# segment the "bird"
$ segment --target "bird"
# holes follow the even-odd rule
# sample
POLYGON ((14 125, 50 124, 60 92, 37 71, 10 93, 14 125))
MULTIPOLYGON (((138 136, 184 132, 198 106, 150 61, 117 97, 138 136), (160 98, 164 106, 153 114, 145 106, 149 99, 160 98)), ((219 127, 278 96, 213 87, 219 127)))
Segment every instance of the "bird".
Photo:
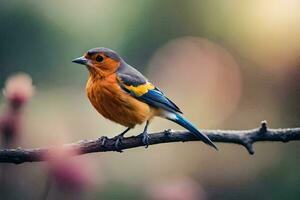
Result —
POLYGON ((131 129, 133 129, 136 125, 145 123, 144 131, 140 134, 142 141, 147 149, 149 142, 148 127, 151 120, 155 117, 161 117, 176 123, 186 129, 198 139, 218 150, 217 146, 210 140, 208 136, 200 132, 193 124, 183 117, 183 114, 179 107, 172 101, 157 87, 153 84, 140 72, 129 64, 116 52, 108 48, 102 47, 97 47, 89 50, 80 57, 76 58, 72 62, 86 66, 89 73, 88 79, 86 83, 86 94, 94 108, 104 117, 127 128, 114 138, 116 139, 115 146, 116 150, 122 152, 120 145, 125 134, 131 129))

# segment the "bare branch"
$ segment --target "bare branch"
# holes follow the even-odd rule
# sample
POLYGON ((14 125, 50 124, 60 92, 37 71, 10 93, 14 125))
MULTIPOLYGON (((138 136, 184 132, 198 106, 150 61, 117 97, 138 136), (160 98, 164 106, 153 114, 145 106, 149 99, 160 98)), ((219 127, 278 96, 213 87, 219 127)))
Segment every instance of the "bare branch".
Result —
MULTIPOLYGON (((267 123, 263 121, 260 127, 255 129, 249 130, 202 130, 202 133, 207 134, 210 139, 215 142, 232 143, 244 146, 250 154, 254 154, 253 145, 255 142, 264 141, 277 141, 286 142, 294 140, 300 140, 300 128, 270 129, 267 128, 267 123)), ((44 161, 48 151, 56 147, 52 147, 48 148, 24 149, 21 148, 13 149, 4 149, 0 150, 0 163, 11 163, 20 164, 26 162, 33 162, 44 161)), ((96 140, 84 140, 77 143, 73 143, 64 145, 64 148, 74 150, 80 154, 84 154, 98 152, 116 151, 114 138, 102 137, 96 140)), ((149 145, 159 144, 164 143, 179 142, 198 141, 195 137, 187 131, 173 131, 169 129, 162 132, 149 134, 150 138, 149 141, 149 145)), ((124 138, 119 146, 121 150, 144 146, 141 137, 133 136, 132 137, 124 138)))

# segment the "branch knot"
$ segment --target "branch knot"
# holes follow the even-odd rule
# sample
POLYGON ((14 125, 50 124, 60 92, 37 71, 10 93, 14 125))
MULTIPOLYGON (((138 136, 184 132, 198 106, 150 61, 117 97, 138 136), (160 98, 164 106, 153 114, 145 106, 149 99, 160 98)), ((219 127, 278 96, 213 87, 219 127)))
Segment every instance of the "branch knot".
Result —
POLYGON ((265 120, 261 122, 261 127, 260 125, 259 132, 260 134, 264 134, 267 133, 267 121, 265 120))

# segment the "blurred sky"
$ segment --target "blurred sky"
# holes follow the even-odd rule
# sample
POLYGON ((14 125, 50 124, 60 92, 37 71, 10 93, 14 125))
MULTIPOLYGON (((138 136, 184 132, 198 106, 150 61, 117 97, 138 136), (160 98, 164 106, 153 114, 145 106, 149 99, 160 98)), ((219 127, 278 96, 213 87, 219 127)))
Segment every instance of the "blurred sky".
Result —
MULTIPOLYGON (((272 128, 299 126, 300 108, 300 58, 300 2, 296 0, 264 0, 240 1, 234 0, 222 1, 196 0, 182 1, 178 0, 148 1, 130 0, 126 1, 116 0, 107 1, 99 0, 81 1, 77 0, 51 1, 23 0, 0 1, 0 86, 4 86, 5 79, 10 75, 19 72, 27 72, 32 78, 37 91, 25 111, 22 147, 36 147, 99 137, 103 135, 112 136, 123 130, 121 126, 104 119, 93 109, 85 95, 85 84, 88 74, 84 67, 71 63, 71 60, 81 55, 90 48, 102 46, 114 49, 129 63, 141 71, 181 107, 187 118, 200 128, 219 129, 245 129, 257 127, 262 120, 267 120, 272 128)), ((107 199, 114 199, 112 195, 119 192, 110 188, 124 188, 120 192, 121 196, 136 197, 145 189, 135 192, 135 187, 142 188, 177 177, 181 180, 193 180, 199 184, 208 199, 286 199, 294 199, 300 196, 299 190, 295 186, 300 184, 300 176, 297 167, 300 163, 298 143, 282 144, 268 143, 255 145, 256 154, 250 157, 241 146, 218 144, 221 150, 217 153, 199 142, 193 143, 160 145, 129 150, 122 154, 111 153, 88 155, 85 159, 100 171, 102 192, 95 191, 107 199)), ((150 132, 180 127, 161 119, 155 119, 150 128, 150 132)), ((139 125, 131 134, 138 134, 143 128, 139 125)), ((35 164, 35 174, 42 174, 40 167, 35 164)), ((25 170, 32 171, 30 163, 25 170)))

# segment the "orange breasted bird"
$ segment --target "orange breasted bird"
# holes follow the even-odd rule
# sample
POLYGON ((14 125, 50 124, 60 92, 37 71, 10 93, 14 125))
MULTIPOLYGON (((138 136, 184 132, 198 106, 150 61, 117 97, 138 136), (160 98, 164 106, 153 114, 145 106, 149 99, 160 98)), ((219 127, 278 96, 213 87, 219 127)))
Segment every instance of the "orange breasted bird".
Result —
POLYGON ((91 103, 98 112, 106 118, 124 126, 128 128, 117 136, 115 145, 116 150, 120 150, 119 145, 124 136, 124 134, 137 125, 146 122, 145 128, 141 136, 143 142, 147 148, 149 137, 147 133, 147 129, 150 121, 153 117, 158 116, 167 119, 176 123, 190 131, 196 138, 217 149, 213 142, 204 134, 199 131, 195 126, 183 117, 180 109, 155 86, 150 82, 138 71, 127 63, 114 51, 104 47, 89 49, 83 56, 73 60, 74 63, 85 65, 89 72, 89 77, 86 86, 86 93, 91 103))

